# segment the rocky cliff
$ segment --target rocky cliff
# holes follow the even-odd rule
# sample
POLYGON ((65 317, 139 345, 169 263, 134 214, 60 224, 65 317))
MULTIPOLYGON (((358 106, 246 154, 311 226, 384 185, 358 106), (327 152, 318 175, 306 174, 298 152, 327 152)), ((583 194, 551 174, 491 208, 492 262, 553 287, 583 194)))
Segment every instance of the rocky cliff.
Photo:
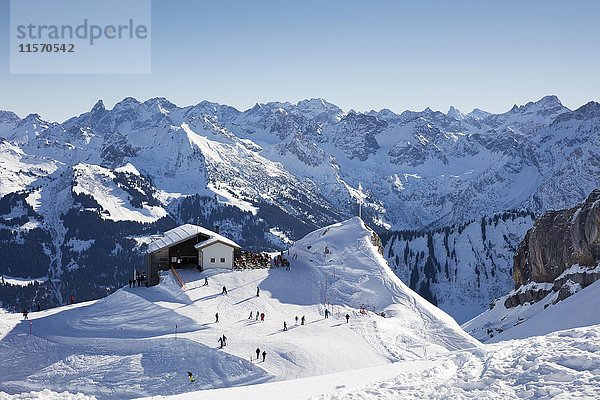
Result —
POLYGON ((585 287, 600 278, 600 274, 596 268, 600 263, 600 190, 593 191, 583 203, 571 209, 547 212, 536 221, 518 248, 514 261, 513 275, 516 291, 513 295, 508 297, 505 302, 507 308, 544 298, 550 292, 562 292, 561 298, 571 291, 561 290, 565 284, 571 287, 575 284, 585 287))

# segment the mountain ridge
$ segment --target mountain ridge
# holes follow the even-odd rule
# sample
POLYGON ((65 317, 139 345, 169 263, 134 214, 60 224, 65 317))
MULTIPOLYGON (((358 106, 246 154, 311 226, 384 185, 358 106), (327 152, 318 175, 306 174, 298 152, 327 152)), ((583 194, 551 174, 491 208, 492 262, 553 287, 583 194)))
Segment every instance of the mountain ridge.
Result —
MULTIPOLYGON (((458 226, 512 210, 538 214, 550 209, 571 207, 600 185, 598 104, 593 101, 571 112, 552 95, 497 115, 475 109, 461 120, 433 110, 395 112, 385 109, 363 113, 344 110, 320 98, 296 102, 269 102, 241 111, 229 106, 205 101, 181 108, 161 96, 141 101, 128 96, 108 110, 101 99, 88 111, 61 123, 50 123, 33 114, 16 122, 14 113, 1 113, 8 124, 0 125, 0 174, 5 213, 0 216, 0 248, 11 255, 28 247, 37 248, 33 237, 49 234, 55 242, 42 244, 60 272, 72 264, 102 270, 91 255, 103 250, 109 253, 108 242, 99 241, 77 255, 65 246, 64 240, 90 240, 76 237, 81 228, 75 216, 110 235, 118 228, 129 244, 119 242, 132 262, 139 262, 140 235, 200 219, 210 226, 219 225, 231 236, 256 249, 278 249, 316 228, 357 214, 359 198, 364 219, 377 230, 426 231, 458 226), (67 179, 78 169, 89 181, 86 186, 99 185, 91 171, 97 166, 111 178, 94 194, 74 192, 75 183, 67 179), (159 207, 162 218, 151 221, 132 218, 150 207, 159 207), (112 210, 100 204, 115 198, 126 208, 112 210), (121 173, 117 170, 131 165, 140 177, 121 173), (58 193, 64 193, 62 204, 47 204, 58 193), (112 215, 130 215, 131 220, 115 221, 112 215), (32 208, 26 210, 21 205, 25 202, 32 208), (73 231, 66 236, 57 232, 73 231)), ((15 257, 1 273, 22 278, 40 266, 18 268, 15 257)), ((127 274, 124 263, 113 260, 120 272, 113 278, 99 278, 112 288, 127 274)), ((481 305, 501 294, 493 290, 480 299, 481 305)))

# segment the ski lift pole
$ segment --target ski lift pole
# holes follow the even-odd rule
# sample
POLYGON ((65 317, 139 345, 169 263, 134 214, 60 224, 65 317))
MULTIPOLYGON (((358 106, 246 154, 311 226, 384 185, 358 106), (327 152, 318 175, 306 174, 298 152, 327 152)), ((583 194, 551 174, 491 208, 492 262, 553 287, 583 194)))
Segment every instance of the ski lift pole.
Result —
POLYGON ((175 339, 177 339, 178 326, 176 323, 175 328, 175 339))
POLYGON ((29 335, 33 334, 32 333, 32 323, 30 320, 30 324, 29 335))

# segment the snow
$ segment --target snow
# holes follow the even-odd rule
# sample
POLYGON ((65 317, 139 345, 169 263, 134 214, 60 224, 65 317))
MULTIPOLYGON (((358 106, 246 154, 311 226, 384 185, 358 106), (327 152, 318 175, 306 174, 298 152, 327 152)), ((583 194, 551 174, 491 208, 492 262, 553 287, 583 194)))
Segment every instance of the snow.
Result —
POLYGON ((217 270, 201 273, 194 269, 178 271, 189 289, 182 291, 170 273, 164 273, 160 286, 124 288, 103 299, 30 314, 30 321, 19 321, 19 315, 3 314, 0 321, 7 326, 5 336, 0 342, 0 357, 5 360, 0 367, 0 390, 11 394, 49 389, 55 392, 77 391, 100 398, 126 398, 184 393, 191 390, 185 372, 190 369, 198 375, 194 389, 210 389, 273 382, 390 364, 391 362, 420 360, 425 351, 429 356, 480 345, 464 333, 452 319, 406 288, 392 272, 371 242, 371 233, 358 218, 310 233, 290 249, 291 271, 280 268, 235 271, 217 270), (257 346, 267 351, 266 363, 251 359, 257 346), (258 310, 266 314, 265 323, 249 318, 249 314, 258 310), (361 305, 386 313, 385 319, 371 311, 361 314, 358 309, 361 305), (217 350, 217 340, 223 333, 228 337, 227 347, 217 350), (333 314, 327 320, 323 316, 325 299, 333 314), (295 324, 294 316, 306 316, 306 325, 295 324), (283 320, 288 322, 289 331, 282 331, 283 320), (228 295, 221 295, 222 285, 228 288, 228 295), (202 286, 205 276, 209 278, 210 286, 202 286), (352 315, 348 324, 343 316, 347 313, 352 315), (220 314, 219 322, 215 324, 215 311, 220 314), (260 296, 256 297, 256 286, 261 288, 260 296))
POLYGON ((155 239, 148 247, 147 252, 151 253, 157 250, 186 240, 199 234, 202 234, 210 238, 206 240, 212 240, 224 243, 236 248, 241 247, 231 240, 223 236, 198 225, 189 224, 185 224, 165 232, 162 237, 155 239))
POLYGON ((70 251, 79 252, 83 252, 87 250, 95 243, 95 239, 85 240, 83 240, 72 238, 65 243, 66 247, 67 246, 72 250, 70 251))
POLYGON ((569 297, 554 304, 558 296, 558 292, 551 292, 543 299, 535 303, 522 305, 508 309, 504 307, 504 298, 499 299, 494 308, 485 312, 464 324, 463 328, 477 338, 491 342, 513 339, 520 339, 532 336, 542 335, 561 330, 586 326, 600 323, 600 294, 600 280, 573 294, 569 297), (494 336, 490 338, 486 333, 488 328, 493 329, 494 336))
POLYGON ((126 164, 122 166, 115 169, 115 172, 128 173, 135 175, 140 176, 140 173, 135 166, 130 163, 126 163, 126 164))
POLYGON ((313 397, 312 400, 363 399, 395 400, 400 399, 462 399, 466 398, 489 399, 521 399, 525 398, 548 399, 591 399, 600 397, 600 343, 600 326, 560 332, 546 336, 486 346, 485 350, 470 350, 455 352, 431 359, 430 367, 417 371, 403 371, 403 365, 398 366, 399 373, 397 377, 359 387, 313 397))
POLYGON ((14 277, 3 275, 2 277, 7 284, 22 286, 26 286, 35 282, 41 283, 45 282, 49 278, 45 277, 35 278, 33 279, 29 277, 27 278, 14 277))
MULTIPOLYGON (((393 274, 372 242, 372 234, 357 217, 310 233, 283 254, 291 260, 291 270, 278 268, 237 271, 216 270, 200 273, 192 269, 179 270, 188 290, 182 291, 170 273, 163 273, 159 286, 124 288, 103 299, 30 314, 30 321, 21 321, 18 314, 0 313, 0 399, 116 399, 144 397, 155 399, 258 399, 266 400, 409 399, 486 398, 497 399, 544 398, 599 398, 600 390, 600 324, 519 340, 483 345, 466 335, 450 317, 421 298, 409 289, 393 274), (249 312, 265 312, 265 322, 249 319, 249 312), (255 360, 256 346, 267 352, 266 362, 255 360), (228 337, 227 346, 218 350, 216 339, 224 334, 228 337), (294 324, 294 316, 306 316, 305 326, 294 324), (198 380, 190 385, 185 373, 190 369, 198 380), (387 314, 385 318, 371 311, 359 312, 359 306, 387 314), (323 315, 325 305, 333 312, 327 320, 323 315), (282 331, 282 321, 288 321, 289 331, 282 331), (229 294, 221 294, 221 287, 226 286, 229 294), (209 286, 203 286, 204 277, 209 278, 209 286), (215 322, 214 312, 219 312, 219 322, 215 322), (347 324, 343 315, 351 315, 347 324)), ((554 306, 554 319, 576 318, 582 323, 600 323, 597 318, 599 281, 554 306)), ((528 328, 551 326, 550 320, 532 321, 528 328)))
POLYGON ((0 141, 0 198, 9 193, 20 191, 25 189, 34 183, 38 178, 46 176, 56 171, 58 162, 41 157, 26 154, 22 149, 15 144, 4 141, 0 141))
POLYGON ((116 221, 126 221, 153 222, 167 215, 166 210, 162 207, 143 204, 141 208, 134 207, 130 202, 131 196, 114 182, 115 176, 113 172, 108 169, 99 166, 88 164, 79 164, 73 167, 73 172, 75 181, 72 188, 73 193, 89 195, 102 207, 101 218, 116 221))
POLYGON ((576 264, 567 269, 560 274, 555 280, 560 280, 564 278, 569 277, 570 275, 590 273, 600 273, 600 263, 594 267, 582 266, 578 264, 576 264))

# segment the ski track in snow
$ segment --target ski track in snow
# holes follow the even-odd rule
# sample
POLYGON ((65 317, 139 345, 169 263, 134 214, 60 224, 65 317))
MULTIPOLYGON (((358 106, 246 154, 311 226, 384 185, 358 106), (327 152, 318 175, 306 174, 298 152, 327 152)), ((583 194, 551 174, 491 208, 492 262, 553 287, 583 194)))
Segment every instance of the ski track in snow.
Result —
POLYGON ((594 326, 574 330, 557 332, 550 335, 486 346, 484 350, 471 350, 454 352, 433 358, 428 368, 419 371, 401 372, 403 368, 402 364, 398 365, 399 375, 392 379, 384 380, 348 390, 311 397, 311 400, 424 399, 578 399, 597 399, 600 395, 600 327, 594 326))

